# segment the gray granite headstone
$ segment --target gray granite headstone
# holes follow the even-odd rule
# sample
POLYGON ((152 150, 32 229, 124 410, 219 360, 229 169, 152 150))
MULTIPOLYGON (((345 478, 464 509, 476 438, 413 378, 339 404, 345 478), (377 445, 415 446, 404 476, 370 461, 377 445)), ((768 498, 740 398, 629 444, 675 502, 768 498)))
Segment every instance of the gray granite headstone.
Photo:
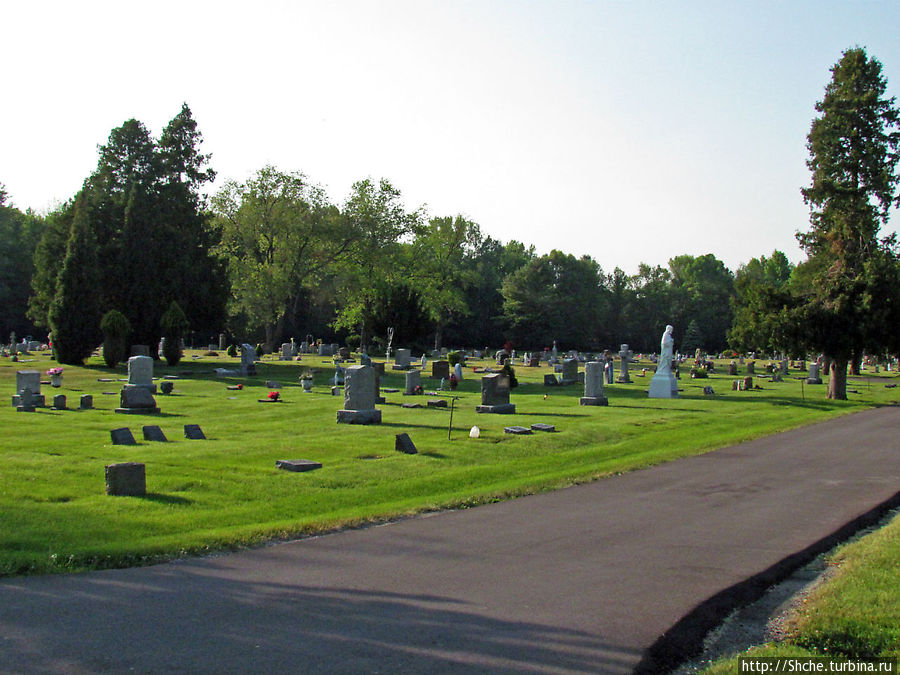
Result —
POLYGON ((134 356, 128 359, 128 384, 137 387, 142 387, 148 390, 152 393, 156 393, 156 386, 153 382, 153 359, 148 356, 134 356))
POLYGON ((450 366, 449 361, 438 360, 432 362, 432 370, 431 377, 434 379, 449 379, 450 375, 450 366))
POLYGON ((113 445, 136 445, 136 442, 130 429, 126 427, 124 428, 118 428, 110 431, 111 439, 113 445))
POLYGON ((120 394, 120 407, 115 409, 115 413, 136 414, 154 414, 160 411, 150 391, 146 387, 138 386, 126 385, 122 390, 120 394))
POLYGON ((88 394, 80 396, 80 402, 79 409, 93 409, 93 396, 88 394))
POLYGON ((58 410, 67 410, 67 399, 66 395, 60 394, 53 397, 53 409, 58 410))
POLYGON ((146 488, 145 465, 137 462, 127 462, 108 465, 105 467, 106 493, 111 496, 142 496, 146 494, 146 488))
POLYGON ((535 423, 531 425, 531 429, 536 431, 551 432, 555 432, 556 430, 555 426, 544 423, 535 423))
POLYGON ((249 376, 256 375, 256 368, 255 364, 256 356, 256 348, 246 342, 241 345, 241 374, 244 376, 249 376))
POLYGON ((344 370, 345 393, 344 408, 337 412, 337 423, 364 424, 381 424, 381 411, 375 408, 376 395, 376 374, 374 369, 368 366, 360 365, 353 365, 344 370))
POLYGON ((504 428, 504 433, 510 434, 521 435, 528 435, 533 432, 528 428, 520 426, 512 426, 504 428))
POLYGON ((399 367, 404 369, 409 368, 411 361, 411 350, 407 349, 397 349, 395 355, 395 366, 399 367))
POLYGON ((414 395, 421 392, 421 373, 417 370, 407 371, 405 379, 406 385, 404 395, 414 395), (416 392, 417 387, 420 391, 416 392))
POLYGON ((563 385, 575 384, 578 380, 578 360, 575 358, 569 358, 564 360, 561 370, 562 374, 560 383, 563 385))
POLYGON ((298 459, 293 460, 276 460, 276 467, 283 470, 294 472, 304 472, 322 468, 322 463, 310 460, 298 459))
POLYGON ((510 378, 500 372, 483 376, 482 379, 482 404, 476 407, 476 412, 483 413, 510 414, 515 412, 515 404, 509 403, 510 387, 510 378))
POLYGON ((604 363, 596 361, 592 361, 585 364, 585 369, 584 373, 585 381, 585 389, 584 396, 580 400, 581 405, 604 406, 608 405, 608 398, 605 396, 603 384, 604 378, 604 363))

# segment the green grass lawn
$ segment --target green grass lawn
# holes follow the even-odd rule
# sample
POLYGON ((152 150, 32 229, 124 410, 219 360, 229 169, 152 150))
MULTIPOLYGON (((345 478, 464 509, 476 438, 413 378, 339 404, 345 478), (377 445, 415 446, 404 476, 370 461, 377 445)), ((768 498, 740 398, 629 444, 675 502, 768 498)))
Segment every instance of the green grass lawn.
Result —
MULTIPOLYGON (((850 379, 850 402, 827 402, 824 386, 802 385, 795 370, 783 384, 758 380, 762 391, 733 392, 727 374, 705 380, 681 379, 682 395, 676 400, 647 399, 646 392, 653 368, 646 362, 647 377, 634 377, 634 384, 608 386, 609 407, 580 407, 581 385, 559 388, 543 387, 545 368, 515 368, 521 384, 512 393, 515 415, 485 415, 474 412, 480 401, 480 376, 467 367, 453 417, 453 432, 448 440, 449 409, 403 409, 400 404, 429 399, 388 392, 381 426, 338 425, 335 420, 344 398, 331 395, 330 379, 334 371, 330 359, 306 356, 301 363, 263 360, 255 378, 216 378, 213 368, 238 368, 238 359, 203 357, 191 351, 179 366, 156 365, 155 375, 179 374, 172 396, 156 395, 161 415, 115 415, 122 382, 99 382, 99 378, 125 378, 125 366, 111 372, 95 357, 83 368, 66 366, 61 389, 41 386, 49 404, 55 393, 67 394, 70 408, 77 407, 80 394, 93 394, 95 410, 18 412, 6 402, 0 410, 0 576, 141 564, 169 557, 255 544, 268 539, 292 537, 435 509, 467 506, 562 486, 705 451, 875 405, 896 403, 898 390, 883 385, 897 381, 893 373, 850 379), (104 465, 135 460, 146 464, 147 497, 110 497, 105 494, 104 465), (275 469, 277 459, 307 459, 323 462, 322 470, 294 473, 275 469), (503 427, 537 422, 556 425, 558 432, 519 436, 504 434, 503 427), (109 430, 127 425, 138 440, 137 446, 112 446, 109 430), (394 451, 394 435, 407 431, 420 453, 408 455, 394 451), (170 443, 142 442, 141 425, 159 424, 170 443), (283 403, 260 403, 267 393, 266 379, 281 382, 283 403), (183 424, 200 424, 209 440, 191 442, 183 437, 183 424), (303 394, 298 377, 307 368, 317 369, 313 393, 303 394), (482 431, 479 439, 469 439, 469 428, 477 424, 482 431), (705 384, 715 388, 716 396, 702 395, 705 384), (239 392, 225 388, 240 381, 246 386, 239 392)), ((56 363, 39 353, 18 364, 0 358, 0 390, 14 394, 16 369, 46 370, 56 363)), ((403 388, 404 375, 389 370, 381 386, 403 388)), ((437 387, 437 382, 423 377, 426 392, 437 387)))
MULTIPOLYGON (((764 657, 777 656, 788 657, 799 656, 832 657, 851 659, 878 657, 900 658, 900 535, 900 515, 886 526, 857 540, 843 545, 827 557, 833 575, 810 594, 787 623, 787 640, 755 647, 740 655, 764 657)), ((738 656, 722 659, 702 671, 705 675, 724 675, 738 672, 738 656)))

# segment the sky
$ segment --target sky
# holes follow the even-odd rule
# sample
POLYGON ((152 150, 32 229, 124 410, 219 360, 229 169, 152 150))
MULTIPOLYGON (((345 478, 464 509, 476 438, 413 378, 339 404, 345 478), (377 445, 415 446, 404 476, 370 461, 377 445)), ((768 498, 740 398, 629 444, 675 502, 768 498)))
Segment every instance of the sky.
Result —
MULTIPOLYGON (((781 250, 795 263, 804 259, 794 235, 809 228, 809 213, 799 191, 810 182, 806 137, 834 65, 847 48, 862 46, 883 64, 891 96, 900 92, 900 1, 758 0, 747 2, 584 0, 311 0, 239 2, 191 0, 147 2, 44 0, 4 4, 0 58, 4 96, 0 112, 0 177, 15 207, 43 212, 72 197, 97 165, 97 147, 126 119, 140 119, 155 137, 187 102, 218 174, 213 192, 228 179, 242 181, 267 164, 305 174, 340 206, 357 180, 386 178, 401 191, 408 211, 424 205, 430 216, 464 215, 495 239, 522 241, 543 254, 553 249, 594 258, 608 274, 617 266, 633 275, 641 263, 665 266, 673 256, 713 254, 734 271, 749 259, 781 250)), ((900 224, 896 210, 888 231, 900 224)))

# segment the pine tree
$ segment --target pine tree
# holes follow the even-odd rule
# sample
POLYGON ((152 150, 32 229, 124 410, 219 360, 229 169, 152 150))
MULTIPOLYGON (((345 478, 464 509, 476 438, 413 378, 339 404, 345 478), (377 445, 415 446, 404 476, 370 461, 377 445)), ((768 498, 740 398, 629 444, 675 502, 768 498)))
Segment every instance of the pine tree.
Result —
POLYGON ((799 290, 802 295, 796 314, 797 324, 806 327, 806 344, 832 358, 828 398, 846 399, 847 364, 867 346, 883 344, 892 337, 884 334, 884 322, 872 322, 872 316, 883 316, 878 302, 894 303, 893 293, 888 297, 872 296, 871 289, 881 284, 871 275, 882 266, 870 264, 874 257, 891 259, 894 240, 878 241, 879 226, 887 223, 899 179, 895 171, 900 155, 900 114, 893 98, 885 98, 887 83, 882 74, 882 65, 860 48, 848 49, 834 67, 822 101, 815 106, 820 115, 812 123, 807 145, 810 155, 807 164, 812 173, 811 185, 801 191, 810 209, 811 231, 797 235, 809 258, 797 275, 806 282, 799 290))
POLYGON ((58 362, 66 364, 79 365, 88 357, 99 342, 100 334, 99 327, 101 315, 100 304, 100 284, 97 269, 97 251, 95 239, 91 229, 84 197, 82 193, 76 200, 72 228, 61 270, 58 277, 56 294, 49 309, 48 316, 51 328, 54 353, 58 362))
POLYGON ((113 368, 119 363, 125 360, 128 353, 128 348, 131 331, 131 325, 127 318, 120 311, 112 309, 103 316, 100 327, 104 337, 103 346, 103 357, 108 367, 113 368))
POLYGON ((170 366, 176 365, 181 360, 182 354, 181 345, 182 339, 189 326, 188 319, 177 302, 173 300, 161 319, 161 329, 165 340, 162 354, 170 366))

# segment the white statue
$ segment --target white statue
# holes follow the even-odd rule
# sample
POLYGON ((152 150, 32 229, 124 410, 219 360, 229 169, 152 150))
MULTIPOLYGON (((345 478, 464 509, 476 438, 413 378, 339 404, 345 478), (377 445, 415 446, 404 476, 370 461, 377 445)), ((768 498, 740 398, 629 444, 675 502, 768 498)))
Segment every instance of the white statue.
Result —
POLYGON ((661 339, 661 348, 656 371, 657 374, 670 375, 672 362, 674 342, 673 333, 674 329, 672 325, 667 325, 661 339))
POLYGON ((678 389, 677 382, 672 371, 672 363, 674 347, 673 326, 667 325, 661 339, 661 350, 658 361, 656 372, 650 383, 649 398, 674 398, 678 396, 678 389))

